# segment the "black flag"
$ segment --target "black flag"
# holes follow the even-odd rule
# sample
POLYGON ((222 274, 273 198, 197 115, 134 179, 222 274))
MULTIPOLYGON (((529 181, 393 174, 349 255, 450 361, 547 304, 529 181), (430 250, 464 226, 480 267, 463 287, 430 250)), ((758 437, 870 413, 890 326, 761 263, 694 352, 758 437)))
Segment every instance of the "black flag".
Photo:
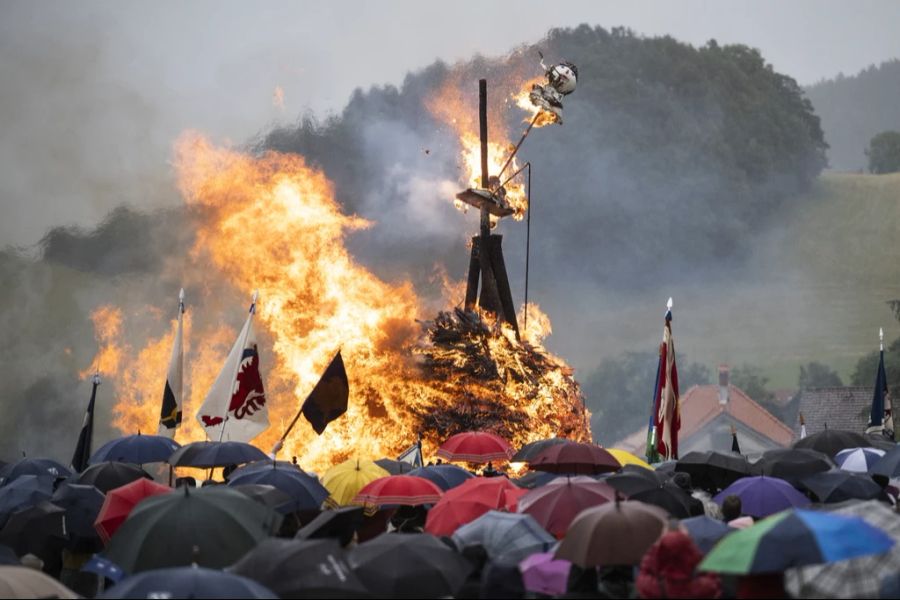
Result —
POLYGON ((737 436, 736 428, 732 425, 731 431, 732 433, 732 446, 731 451, 740 454, 741 452, 737 436))
POLYGON ((317 434, 321 435, 329 423, 346 412, 349 394, 349 386, 347 376, 340 352, 336 355, 302 406, 302 413, 310 423, 317 434))
POLYGON ((91 453, 93 426, 94 408, 97 389, 100 383, 100 378, 99 373, 94 375, 93 380, 92 394, 84 417, 83 424, 72 460, 71 465, 76 472, 81 472, 87 467, 91 453))

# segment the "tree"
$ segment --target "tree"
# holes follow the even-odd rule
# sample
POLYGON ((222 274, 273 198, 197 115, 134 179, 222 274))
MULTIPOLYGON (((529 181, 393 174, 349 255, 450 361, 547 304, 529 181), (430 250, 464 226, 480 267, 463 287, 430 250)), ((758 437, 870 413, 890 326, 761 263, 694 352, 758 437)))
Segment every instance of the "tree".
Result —
POLYGON ((768 404, 774 401, 774 394, 766 388, 769 379, 762 375, 762 369, 756 366, 746 364, 731 369, 730 378, 731 384, 745 392, 750 398, 761 404, 768 404))
POLYGON ((870 172, 877 174, 882 174, 900 171, 900 132, 896 131, 885 131, 874 136, 871 140, 868 149, 864 152, 868 158, 868 164, 870 172))
POLYGON ((842 387, 843 383, 839 375, 831 368, 823 364, 816 362, 811 362, 806 365, 801 365, 799 369, 798 388, 803 389, 821 387, 842 387))
MULTIPOLYGON (((876 350, 859 359, 857 363, 851 378, 851 384, 855 386, 869 386, 874 387, 880 351, 876 350)), ((884 358, 889 390, 900 390, 900 337, 885 348, 884 358)), ((892 396, 896 395, 895 391, 892 396)))

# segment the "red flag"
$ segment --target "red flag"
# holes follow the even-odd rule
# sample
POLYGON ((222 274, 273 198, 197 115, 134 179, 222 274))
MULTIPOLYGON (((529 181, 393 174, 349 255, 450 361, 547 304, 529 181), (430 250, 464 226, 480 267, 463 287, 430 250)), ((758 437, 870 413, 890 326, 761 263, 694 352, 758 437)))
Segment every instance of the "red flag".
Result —
POLYGON ((680 404, 674 344, 671 329, 672 314, 670 309, 666 312, 663 340, 660 346, 660 358, 659 381, 657 386, 656 413, 654 417, 656 432, 657 451, 663 460, 678 459, 678 433, 680 429, 680 404))

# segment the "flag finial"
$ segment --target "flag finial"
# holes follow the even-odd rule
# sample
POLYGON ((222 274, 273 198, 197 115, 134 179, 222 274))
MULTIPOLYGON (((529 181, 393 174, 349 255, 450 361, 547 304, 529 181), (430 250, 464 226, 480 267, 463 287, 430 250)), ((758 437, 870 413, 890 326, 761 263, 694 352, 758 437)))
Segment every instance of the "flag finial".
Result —
POLYGON ((100 373, 98 368, 98 370, 96 370, 94 375, 92 379, 92 383, 96 386, 100 385, 101 381, 100 373))
POLYGON ((180 290, 179 295, 179 299, 180 303, 184 303, 185 297, 185 291, 183 287, 180 290))
POLYGON ((672 297, 669 297, 667 303, 667 309, 670 310, 672 309, 673 305, 673 301, 672 297))
POLYGON ((879 334, 880 346, 880 350, 883 351, 883 328, 879 328, 879 334))

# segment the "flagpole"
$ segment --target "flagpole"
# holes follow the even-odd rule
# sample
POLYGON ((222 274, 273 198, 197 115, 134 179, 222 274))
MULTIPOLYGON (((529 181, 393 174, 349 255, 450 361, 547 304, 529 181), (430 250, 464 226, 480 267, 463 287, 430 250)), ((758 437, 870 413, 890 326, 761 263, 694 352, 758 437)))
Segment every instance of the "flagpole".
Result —
MULTIPOLYGON (((256 289, 253 293, 251 305, 249 310, 251 323, 246 329, 240 343, 240 347, 242 354, 247 341, 252 323, 252 319, 256 311, 256 305, 259 293, 256 289)), ((242 361, 239 357, 232 376, 230 380, 231 384, 231 394, 227 400, 230 405, 231 397, 234 393, 234 385, 242 363, 242 361)), ((219 442, 223 441, 224 432, 230 417, 228 407, 226 403, 225 417, 220 431, 219 442)))

